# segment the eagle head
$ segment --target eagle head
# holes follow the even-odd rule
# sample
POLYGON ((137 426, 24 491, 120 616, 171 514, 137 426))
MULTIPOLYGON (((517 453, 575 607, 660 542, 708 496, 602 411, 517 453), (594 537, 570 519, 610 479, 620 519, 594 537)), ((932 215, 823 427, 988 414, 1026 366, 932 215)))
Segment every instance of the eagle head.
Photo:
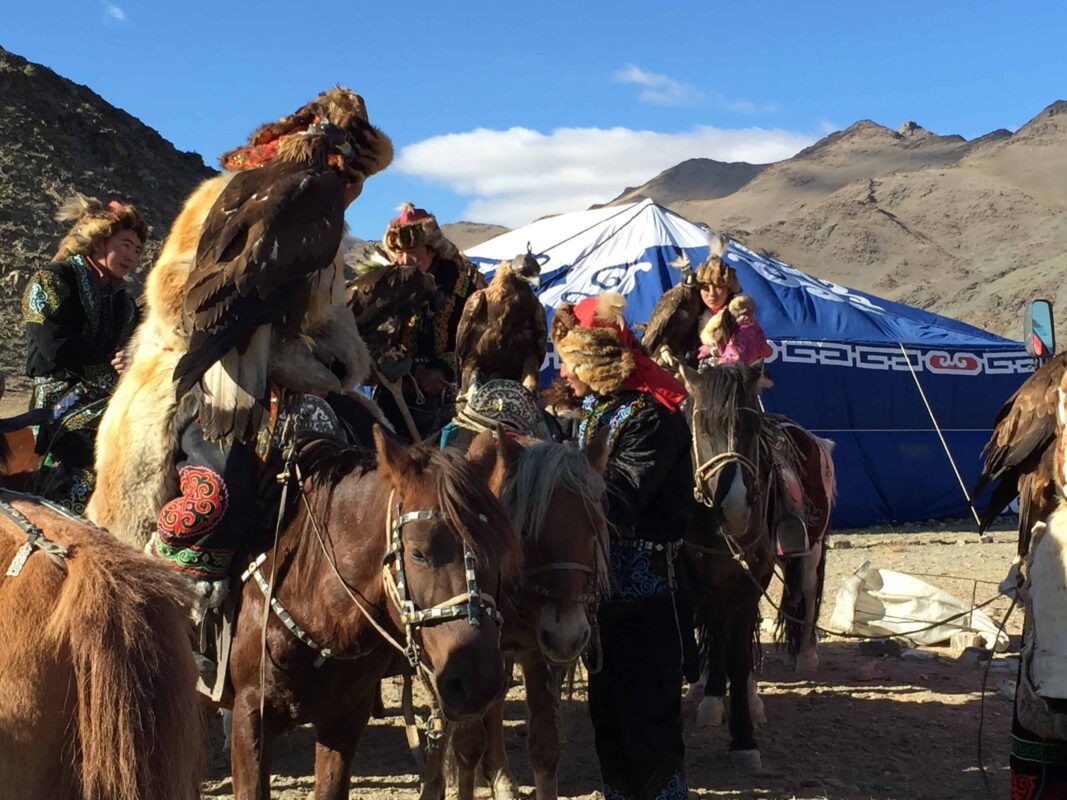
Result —
POLYGON ((278 145, 276 159, 299 163, 322 165, 333 164, 339 157, 343 164, 355 159, 355 152, 344 129, 328 121, 317 121, 304 130, 284 136, 278 145))
POLYGON ((539 277, 541 272, 541 265, 536 256, 532 253, 532 249, 530 243, 528 243, 526 252, 515 257, 510 264, 511 271, 516 275, 526 281, 536 285, 539 281, 539 277))

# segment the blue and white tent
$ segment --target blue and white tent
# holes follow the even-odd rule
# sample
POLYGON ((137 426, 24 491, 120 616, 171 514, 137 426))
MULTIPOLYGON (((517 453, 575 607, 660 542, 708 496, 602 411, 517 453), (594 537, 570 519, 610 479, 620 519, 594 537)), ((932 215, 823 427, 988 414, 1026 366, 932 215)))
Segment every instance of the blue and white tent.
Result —
MULTIPOLYGON (((758 303, 757 315, 775 350, 767 366, 776 385, 762 396, 768 410, 785 414, 816 433, 834 440, 839 497, 834 522, 838 527, 919 520, 969 514, 964 494, 933 422, 934 418, 968 488, 980 471, 980 449, 988 438, 996 411, 1033 369, 1033 362, 1021 344, 956 321, 821 280, 731 242, 725 257, 736 267, 742 286, 758 303)), ((531 246, 544 263, 539 294, 550 313, 556 304, 612 289, 628 296, 627 317, 631 324, 645 321, 663 292, 678 281, 680 273, 668 264, 684 250, 695 265, 708 255, 707 230, 647 200, 637 203, 545 218, 472 248, 465 253, 487 273, 531 246)), ((550 351, 541 376, 546 384, 558 369, 557 357, 550 351)))

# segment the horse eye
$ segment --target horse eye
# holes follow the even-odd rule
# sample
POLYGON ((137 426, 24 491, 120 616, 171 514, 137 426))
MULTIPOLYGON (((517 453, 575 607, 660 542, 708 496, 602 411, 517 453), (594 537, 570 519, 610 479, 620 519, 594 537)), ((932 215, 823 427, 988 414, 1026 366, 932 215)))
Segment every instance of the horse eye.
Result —
POLYGON ((417 549, 412 549, 411 554, 413 560, 418 563, 425 564, 429 562, 425 554, 421 550, 417 549))

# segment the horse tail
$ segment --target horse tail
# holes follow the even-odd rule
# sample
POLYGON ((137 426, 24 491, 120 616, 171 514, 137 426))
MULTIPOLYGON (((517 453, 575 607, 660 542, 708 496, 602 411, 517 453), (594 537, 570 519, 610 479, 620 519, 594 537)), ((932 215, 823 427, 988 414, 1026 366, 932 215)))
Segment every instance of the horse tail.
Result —
POLYGON ((195 690, 196 670, 192 659, 185 587, 171 571, 104 534, 64 521, 48 528, 61 534, 55 538, 72 545, 72 556, 65 561, 68 573, 45 632, 54 640, 68 643, 77 700, 76 728, 84 798, 126 798, 130 800, 191 800, 198 797, 203 762, 204 734, 200 705, 195 690))
MULTIPOLYGON (((794 557, 784 561, 784 586, 781 601, 778 608, 776 623, 776 640, 785 642, 789 656, 795 659, 805 646, 806 620, 809 611, 803 587, 805 572, 810 561, 804 557, 794 557)), ((825 577, 825 553, 821 553, 816 566, 816 589, 813 599, 814 607, 812 617, 813 624, 818 621, 823 598, 825 577)))

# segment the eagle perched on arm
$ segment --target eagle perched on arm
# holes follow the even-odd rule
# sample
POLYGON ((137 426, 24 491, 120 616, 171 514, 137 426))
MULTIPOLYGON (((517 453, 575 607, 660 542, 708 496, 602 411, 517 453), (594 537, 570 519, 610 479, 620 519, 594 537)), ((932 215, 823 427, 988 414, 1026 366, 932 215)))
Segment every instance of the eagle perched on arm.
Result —
POLYGON ((496 378, 521 382, 528 391, 536 391, 539 385, 540 371, 547 349, 547 327, 545 311, 531 284, 540 276, 540 264, 527 246, 527 252, 499 265, 489 286, 472 294, 466 303, 457 329, 455 355, 461 396, 475 383, 496 378))
POLYGON ((666 347, 676 359, 681 360, 689 350, 693 349, 697 336, 698 323, 704 308, 696 278, 687 255, 683 252, 681 256, 669 264, 682 272, 681 281, 663 294, 657 302, 646 324, 641 340, 642 347, 657 363, 664 364, 660 352, 666 347))
POLYGON ((988 527, 1016 495, 1020 495, 1020 531, 1025 546, 1033 524, 1046 519, 1055 508, 1057 500, 1056 452, 1058 392, 1067 372, 1067 352, 1056 355, 1035 371, 1005 403, 998 412, 991 437, 983 450, 984 458, 982 472, 976 483, 972 495, 977 496, 988 484, 993 484, 991 499, 981 515, 981 529, 988 527))
POLYGON ((245 440, 258 428, 268 394, 273 328, 279 322, 282 337, 296 338, 307 307, 311 280, 334 261, 343 236, 345 208, 360 192, 366 177, 384 168, 393 157, 389 138, 369 125, 362 97, 338 86, 293 115, 257 130, 249 145, 224 155, 223 166, 238 171, 215 200, 202 226, 195 257, 182 297, 182 322, 190 344, 173 372, 179 399, 199 383, 204 392, 200 412, 204 435, 215 441, 245 440))

